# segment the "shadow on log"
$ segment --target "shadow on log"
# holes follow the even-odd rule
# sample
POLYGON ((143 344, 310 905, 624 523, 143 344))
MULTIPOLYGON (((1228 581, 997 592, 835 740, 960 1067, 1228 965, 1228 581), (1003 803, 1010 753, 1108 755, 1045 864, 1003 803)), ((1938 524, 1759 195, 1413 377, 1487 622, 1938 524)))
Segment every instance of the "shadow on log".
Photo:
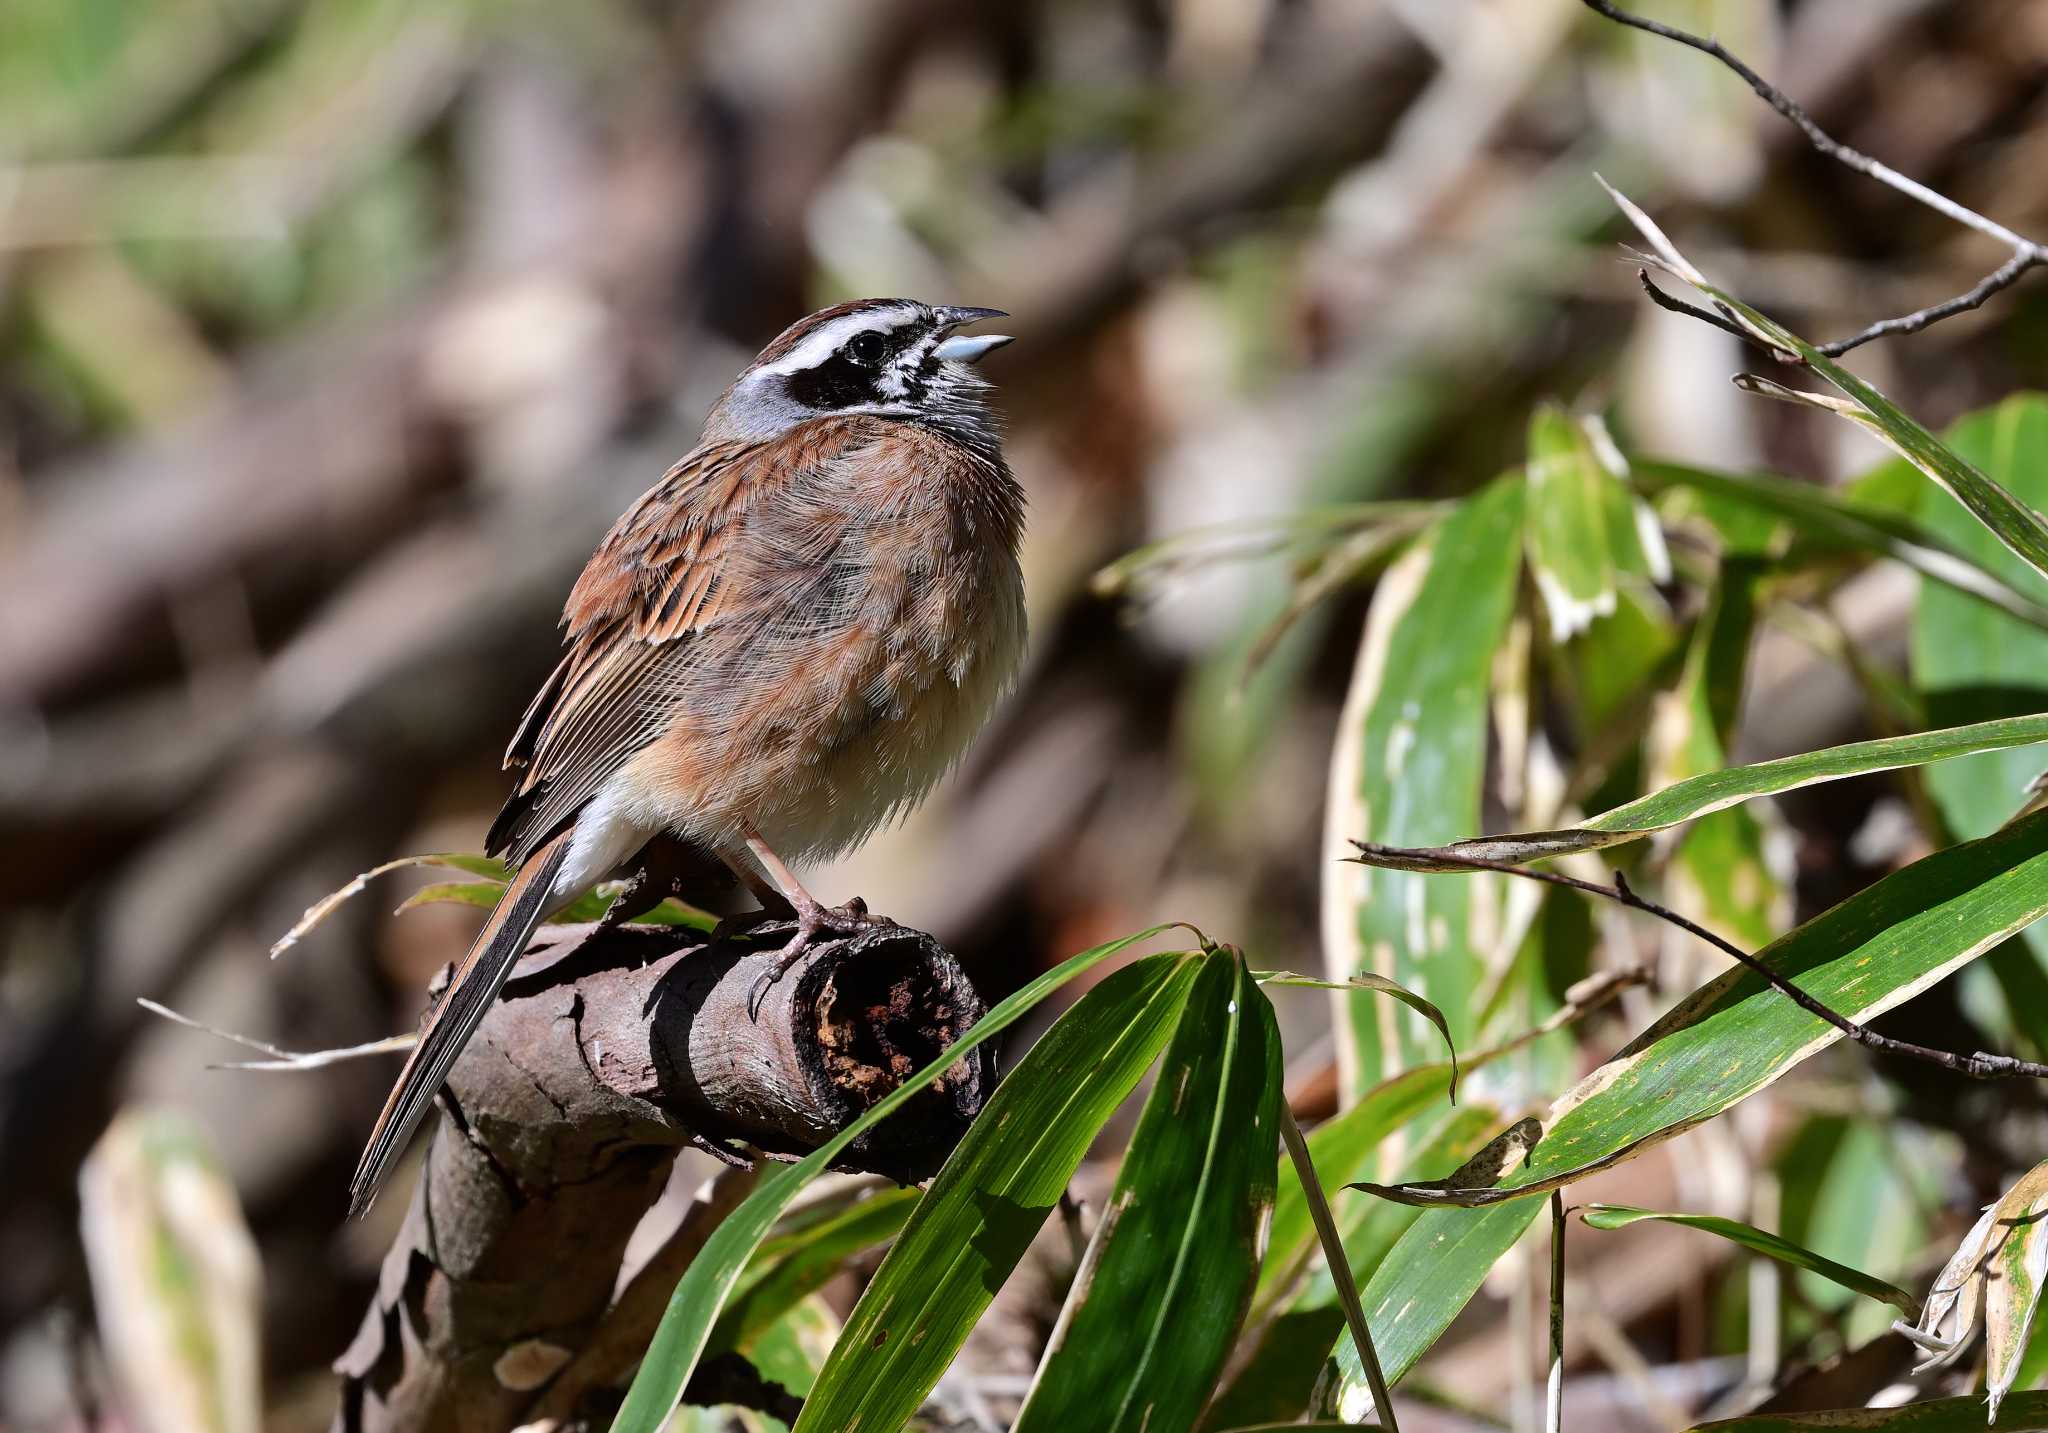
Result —
MULTIPOLYGON (((613 1299, 627 1238, 663 1190, 678 1151, 695 1143, 732 1164, 801 1157, 889 1092, 979 1020, 984 1008, 953 957, 923 932, 890 928, 818 947, 774 984, 759 988, 778 960, 776 929, 712 947, 699 932, 668 928, 559 926, 542 930, 449 1079, 435 1133, 402 1227, 384 1261, 377 1294, 353 1343, 335 1365, 344 1382, 334 1427, 342 1433, 498 1433, 539 1419, 570 1427, 631 1372, 688 1257, 752 1184, 738 1169, 706 1186, 665 1249, 613 1299)), ((993 1057, 984 1046, 852 1147, 838 1167, 914 1182, 934 1174, 994 1087, 993 1057)))

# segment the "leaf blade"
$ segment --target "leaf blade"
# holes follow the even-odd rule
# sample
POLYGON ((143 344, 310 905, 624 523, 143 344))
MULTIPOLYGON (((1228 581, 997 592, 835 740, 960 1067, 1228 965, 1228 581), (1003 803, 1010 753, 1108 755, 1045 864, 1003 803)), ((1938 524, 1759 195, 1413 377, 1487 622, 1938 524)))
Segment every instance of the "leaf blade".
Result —
POLYGON ((1160 925, 1076 955, 997 1004, 952 1047, 803 1160, 771 1172, 740 1207, 720 1223, 678 1283, 613 1425, 613 1433, 657 1433, 680 1401, 681 1394, 704 1351, 717 1318, 753 1254, 795 1195, 861 1134, 906 1102, 968 1051, 998 1034, 1063 984, 1135 944, 1172 927, 1160 925))
POLYGON ((1238 958, 1210 958, 1190 994, 1097 1229, 1018 1417, 1013 1433, 1038 1433, 1084 1426, 1109 1430, 1192 1427, 1222 1367, 1248 1304, 1275 1195, 1282 1072, 1278 1026, 1271 1007, 1238 958))
POLYGON ((1895 1307, 1909 1320, 1918 1320, 1921 1302, 1895 1285, 1821 1255, 1791 1241, 1736 1220, 1707 1215, 1657 1211, 1628 1206, 1597 1203, 1585 1206, 1580 1212, 1587 1226, 1602 1230, 1617 1230, 1644 1221, 1664 1222, 1710 1233, 1794 1268, 1808 1270, 1858 1294, 1895 1307))
POLYGON ((1771 796, 1825 782, 2048 742, 2048 714, 1994 720, 1849 744, 1701 774, 1595 816, 1579 827, 1465 839, 1440 848, 1442 855, 1403 856, 1399 850, 1367 849, 1359 859, 1407 871, 1457 871, 1459 856, 1522 863, 1632 842, 1671 826, 1732 807, 1759 796, 1771 796))
POLYGON ((1199 969, 1215 957, 1152 956, 1110 974, 1065 1013, 1007 1076, 918 1205, 853 1310, 805 1405, 797 1431, 898 1427, 914 1414, 1059 1198, 1100 1126, 1129 1093, 1168 1041, 1199 969))

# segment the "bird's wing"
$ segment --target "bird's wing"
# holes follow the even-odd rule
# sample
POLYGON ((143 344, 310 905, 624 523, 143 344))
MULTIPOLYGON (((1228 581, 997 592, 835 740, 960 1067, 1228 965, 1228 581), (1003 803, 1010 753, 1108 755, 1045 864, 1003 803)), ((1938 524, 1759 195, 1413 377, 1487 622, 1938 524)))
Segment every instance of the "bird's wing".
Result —
POLYGON ((869 440, 869 423, 822 418, 790 438, 764 444, 706 444, 678 463, 619 520, 597 549, 573 588, 563 613, 567 651, 529 707, 505 756, 506 767, 524 768, 520 785, 492 827, 486 847, 518 864, 563 826, 633 754, 662 732, 674 688, 672 674, 695 659, 692 642, 713 627, 755 616, 764 598, 735 554, 747 546, 750 514, 805 484, 827 465, 869 440))

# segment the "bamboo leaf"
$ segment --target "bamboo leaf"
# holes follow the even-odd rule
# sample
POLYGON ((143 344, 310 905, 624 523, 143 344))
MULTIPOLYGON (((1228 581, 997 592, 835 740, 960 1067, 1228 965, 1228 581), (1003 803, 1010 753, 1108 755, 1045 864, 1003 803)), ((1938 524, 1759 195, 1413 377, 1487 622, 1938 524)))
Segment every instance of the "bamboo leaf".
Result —
MULTIPOLYGON (((1431 1207, 1402 1238, 1366 1288, 1366 1305, 1390 1376, 1398 1378, 1427 1350, 1543 1205, 1534 1197, 1626 1160, 1715 1116, 1841 1037, 1840 1031, 1769 988, 1760 977, 1738 967, 1700 988, 1552 1105, 1527 1163, 1490 1190, 1365 1186, 1371 1193, 1431 1207)), ((1983 840, 1939 851, 1861 891, 1773 943, 1760 957, 1818 999, 1855 1020, 1867 1021, 1940 980, 2048 909, 2048 812, 2014 824, 1983 840)), ((1363 1378, 1339 1343, 1338 1413, 1361 1409, 1363 1378)))
MULTIPOLYGON (((1442 1108, 1446 1065, 1416 1067, 1390 1078, 1307 1134, 1307 1145, 1327 1197, 1368 1171, 1383 1139, 1432 1110, 1442 1108)), ((1315 1231, 1304 1192, 1298 1181, 1280 1181, 1270 1228, 1267 1257, 1254 1298, 1253 1319, 1259 1319, 1298 1283, 1316 1247, 1315 1231)))
MULTIPOLYGON (((1345 1321, 1335 1281, 1325 1260, 1270 1318, 1262 1319, 1248 1356, 1235 1361, 1241 1365, 1208 1412, 1204 1428, 1299 1416, 1306 1411, 1315 1382, 1345 1321)), ((1349 1200, 1335 1219, 1345 1259, 1356 1277, 1369 1278, 1402 1234, 1419 1216, 1419 1211, 1381 1201, 1349 1200)), ((1422 1138, 1404 1169, 1405 1179, 1437 1178, 1454 1170, 1486 1142, 1487 1133, 1501 1120, 1499 1110, 1481 1105, 1470 1105, 1449 1112, 1422 1138)), ((1333 1192, 1340 1183, 1317 1163, 1316 1174, 1326 1191, 1333 1192)), ((1300 1200, 1302 1188, 1298 1180, 1282 1180, 1282 1187, 1300 1200)))
POLYGON ((719 1319, 708 1346, 709 1350, 744 1349, 759 1335, 837 1275, 851 1258, 894 1237, 921 1195, 915 1187, 877 1191, 823 1221, 763 1244, 745 1279, 719 1319))
MULTIPOLYGON (((1648 736, 1650 781, 1665 786, 1722 769, 1739 715, 1764 566, 1752 558, 1724 557, 1706 606, 1697 621, 1676 689, 1659 697, 1648 736)), ((1789 902, 1766 857, 1767 822, 1776 815, 1767 805, 1756 808, 1740 806, 1706 814, 1682 834, 1668 864, 1667 883, 1674 905, 1746 949, 1761 945, 1783 929, 1790 919, 1789 902)))
POLYGON ((1200 972, 1234 957, 1214 951, 1207 956, 1153 956, 1109 975, 1054 1024, 1003 1082, 924 1196, 853 1310, 805 1405, 798 1431, 898 1428, 914 1414, 1047 1217, 1104 1122, 1135 1086, 1169 1039, 1200 972))
POLYGON ((1582 1218, 1588 1226, 1602 1230, 1616 1230, 1645 1220, 1670 1223, 1711 1233, 1789 1266, 1813 1272, 1846 1289, 1897 1308, 1910 1319, 1918 1319, 1921 1305, 1916 1298, 1890 1283, 1824 1257, 1804 1247, 1740 1221, 1713 1216, 1653 1211, 1634 1207, 1596 1203, 1583 1207, 1582 1218))
POLYGON ((1937 1278, 1914 1328, 1898 1327, 1930 1354, 1922 1369, 1951 1362, 1967 1348, 1981 1318, 1986 1337, 1986 1392, 1990 1415, 1996 1417, 2024 1361, 2048 1272, 2048 1161, 2024 1174, 1975 1224, 1937 1278))
MULTIPOLYGON (((1961 598, 1942 586, 1926 584, 1914 609, 1911 634, 1911 677, 1931 719, 1946 722, 2003 717, 2048 709, 2048 634, 2005 613, 1961 598)), ((1949 446, 2030 504, 2048 503, 2048 399, 2032 394, 2011 397, 1993 409, 1966 416, 1944 434, 1949 446)), ((1928 771, 1924 786, 1949 831, 1961 839, 1982 835, 2008 820, 2044 763, 2043 754, 2020 749, 1969 757, 1928 771)), ((2037 1049, 2048 1049, 2048 930, 2038 926, 2027 931, 2027 941, 1993 953, 1981 975, 2001 991, 2009 1025, 2023 1031, 2037 1049)), ((1984 568, 2037 600, 2048 601, 2048 584, 2007 550, 1952 498, 1918 485, 1924 497, 1918 508, 1927 524, 1984 568)))
POLYGON ((1457 1053, 1446 1017, 1436 1005, 1388 978, 1368 972, 1355 974, 1344 980, 1329 980, 1279 971, 1260 971, 1253 974, 1260 984, 1333 990, 1360 990, 1387 995, 1414 1010, 1432 1023, 1444 1038, 1449 1060, 1449 1098, 1455 1104, 1459 1074, 1457 1053))
POLYGON ((262 1269, 232 1185, 188 1119, 168 1111, 129 1110, 115 1117, 79 1169, 80 1227, 109 1372, 141 1429, 199 1433, 255 1433, 262 1425, 260 1330, 262 1269))
POLYGON ((1995 537, 2038 574, 2048 577, 2048 519, 1938 440, 1866 382, 1798 336, 1741 301, 1714 287, 1677 251, 1647 215, 1609 187, 1610 194, 1677 275, 1716 301, 1732 319, 1769 348, 1795 357, 1845 395, 1841 400, 1795 390, 1755 375, 1738 375, 1736 382, 1743 390, 1829 411, 1859 424, 1953 496, 1995 537))
POLYGON ((678 1284, 613 1425, 614 1433, 657 1433, 679 1402, 681 1394, 704 1351, 718 1317, 754 1254, 796 1194, 814 1177, 828 1168, 855 1139, 907 1102, 973 1048, 1000 1033, 1055 990, 1101 962, 1168 928, 1164 924, 1076 955, 997 1004, 960 1041, 803 1160, 768 1173, 745 1202, 718 1225, 678 1284))
POLYGON ((1256 1276, 1275 1194, 1282 1073, 1280 1039, 1273 1010, 1238 958, 1221 953, 1209 957, 1194 984, 1112 1192, 1016 1422, 1015 1433, 1087 1428, 1104 1430, 1192 1428, 1235 1340, 1256 1276))
POLYGON ((1522 863, 1626 843, 1674 825, 1751 800, 1833 780, 1949 760, 1977 753, 2031 746, 2048 740, 2048 714, 1995 720, 1897 737, 1880 738, 1702 774, 1607 811, 1576 828, 1466 839, 1441 848, 1441 854, 1375 848, 1360 852, 1360 861, 1403 871, 1456 871, 1461 857, 1522 863))
POLYGON ((1535 409, 1528 432, 1526 554, 1530 571, 1549 616, 1552 641, 1561 644, 1585 629, 1593 620, 1615 611, 1617 575, 1609 541, 1610 491, 1618 486, 1596 459, 1584 435, 1561 408, 1546 403, 1535 409))
POLYGON ((434 904, 459 904, 487 910, 495 908, 506 888, 504 883, 490 880, 434 883, 421 888, 405 899, 396 909, 395 914, 402 914, 417 908, 434 904))
MULTIPOLYGON (((1359 1185, 1380 1196, 1423 1205, 1481 1206, 1547 1192, 1621 1162, 1702 1122, 1770 1084, 1794 1064, 1843 1037, 1840 1029, 1792 1003, 1750 971, 1738 966, 1700 988, 1554 1104, 1528 1165, 1493 1189, 1359 1185)), ((2048 813, 2044 811, 1978 841, 1947 848, 1885 877, 1764 948, 1756 957, 1832 1009, 1861 1024, 1926 988, 2048 911, 2048 813)))
MULTIPOLYGON (((1923 522, 1867 504, 1813 484, 1762 474, 1727 474, 1650 460, 1634 459, 1630 470, 1638 483, 1653 493, 1682 488, 1712 495, 1781 517, 1810 539, 1890 557, 1955 593, 1963 594, 2033 628, 2048 630, 2048 606, 2008 569, 2032 572, 2011 558, 2000 564, 1968 539, 1981 534, 2001 558, 2005 549, 1960 508, 1955 509, 1970 536, 1947 523, 1923 522)), ((1952 433, 1951 443, 1968 452, 1952 433)))
MULTIPOLYGON (((1524 494, 1520 480, 1509 476, 1466 501, 1420 536, 1383 578, 1373 601, 1347 698, 1332 768, 1326 830, 1329 854, 1340 855, 1344 838, 1363 832, 1380 841, 1420 844, 1448 840, 1478 824, 1485 768, 1492 661, 1506 628, 1517 585, 1524 494)), ((1327 971, 1334 979, 1369 972, 1399 983, 1441 1009, 1455 1044, 1470 1042, 1485 967, 1493 891, 1482 884, 1454 890, 1403 872, 1361 870, 1331 861, 1322 893, 1327 971)), ((1432 1055, 1424 1022, 1384 1006, 1345 1000, 1335 1012, 1347 1084, 1354 1093, 1432 1055)))

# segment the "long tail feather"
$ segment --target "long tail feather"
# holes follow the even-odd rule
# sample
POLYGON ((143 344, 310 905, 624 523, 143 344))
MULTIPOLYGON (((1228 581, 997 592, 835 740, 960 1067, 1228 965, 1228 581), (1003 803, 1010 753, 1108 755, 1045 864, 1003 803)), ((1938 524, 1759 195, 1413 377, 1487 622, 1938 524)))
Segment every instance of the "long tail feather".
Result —
POLYGON ((351 1183, 350 1217, 360 1216, 371 1206, 381 1184, 431 1106, 456 1059, 492 1007, 513 966, 551 905, 549 898, 569 848, 573 825, 536 852, 518 872, 463 960, 427 1022, 376 1123, 351 1183))

